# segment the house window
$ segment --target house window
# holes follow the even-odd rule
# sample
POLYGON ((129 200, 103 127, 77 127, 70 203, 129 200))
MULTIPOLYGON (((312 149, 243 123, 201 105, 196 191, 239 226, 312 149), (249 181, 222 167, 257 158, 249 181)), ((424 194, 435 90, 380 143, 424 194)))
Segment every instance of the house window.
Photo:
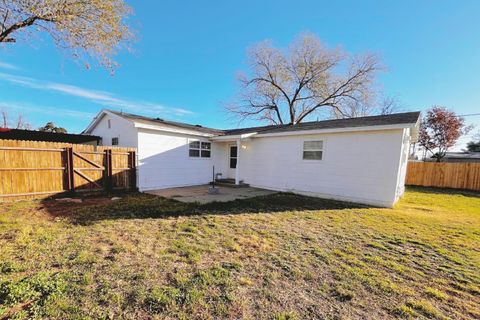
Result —
POLYGON ((323 154, 323 141, 319 140, 321 141, 304 141, 303 148, 303 160, 322 160, 323 154))
POLYGON ((231 146, 230 149, 230 168, 232 169, 236 169, 237 165, 237 154, 238 150, 237 146, 231 146))
POLYGON ((119 143, 119 139, 118 137, 114 137, 113 139, 112 137, 112 144, 111 142, 112 146, 118 145, 119 143))
POLYGON ((201 157, 206 158, 210 158, 211 154, 211 143, 209 142, 201 142, 201 157))
POLYGON ((108 129, 111 129, 111 121, 109 118, 107 122, 108 122, 108 129))
POLYGON ((189 144, 189 157, 206 158, 210 158, 211 156, 211 144, 210 142, 192 141, 189 144))

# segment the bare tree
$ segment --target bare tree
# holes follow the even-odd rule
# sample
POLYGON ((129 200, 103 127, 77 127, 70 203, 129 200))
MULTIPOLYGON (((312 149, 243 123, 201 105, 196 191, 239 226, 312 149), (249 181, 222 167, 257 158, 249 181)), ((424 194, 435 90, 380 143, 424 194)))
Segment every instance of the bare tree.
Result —
POLYGON ((393 96, 384 96, 378 104, 378 107, 376 111, 377 114, 384 115, 390 114, 402 111, 404 109, 398 98, 397 98, 393 96))
POLYGON ((480 141, 480 131, 479 131, 475 134, 474 134, 473 138, 480 141))
POLYGON ((33 42, 31 34, 36 31, 44 31, 51 35, 58 47, 70 51, 75 59, 86 60, 91 57, 112 71, 117 64, 111 58, 122 43, 132 38, 132 34, 129 28, 124 22, 124 18, 132 11, 122 0, 0 0, 0 43, 15 43, 19 37, 33 42))
POLYGON ((244 75, 240 76, 241 91, 237 102, 228 106, 228 110, 243 119, 252 118, 276 124, 297 124, 327 108, 333 108, 340 116, 345 116, 349 106, 360 105, 368 105, 374 93, 373 86, 375 78, 381 67, 378 57, 374 54, 368 54, 353 56, 339 49, 330 49, 324 46, 316 36, 311 34, 303 34, 294 41, 286 52, 272 46, 270 42, 264 42, 257 45, 249 52, 250 76, 244 75))
MULTIPOLYGON (((467 145, 467 149, 462 151, 475 152, 480 152, 480 131, 478 132, 472 136, 472 141, 468 142, 467 145)), ((473 125, 472 128, 473 130, 473 125)))
POLYGON ((8 114, 3 110, 1 111, 2 121, 2 128, 8 128, 8 114))
POLYGON ((16 120, 14 121, 10 120, 8 113, 4 110, 0 111, 2 129, 3 128, 7 128, 22 129, 30 130, 32 127, 30 123, 26 121, 23 115, 19 114, 16 120))
POLYGON ((349 101, 339 108, 332 109, 331 114, 331 118, 341 119, 342 118, 351 118, 368 116, 377 115, 385 115, 403 111, 403 107, 397 97, 389 96, 385 96, 381 95, 377 98, 376 94, 372 93, 370 99, 361 101, 355 100, 349 101))
POLYGON ((374 109, 371 104, 356 100, 352 100, 347 102, 343 106, 336 108, 331 109, 331 118, 339 119, 346 118, 351 118, 367 116, 374 114, 374 109))

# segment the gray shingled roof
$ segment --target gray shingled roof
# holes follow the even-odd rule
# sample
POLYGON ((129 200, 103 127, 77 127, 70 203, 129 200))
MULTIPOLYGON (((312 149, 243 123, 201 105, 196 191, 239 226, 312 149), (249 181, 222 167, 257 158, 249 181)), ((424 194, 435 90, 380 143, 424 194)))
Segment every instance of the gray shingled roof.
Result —
POLYGON ((407 113, 400 113, 396 114, 372 116, 342 119, 319 121, 305 122, 294 125, 275 125, 240 129, 224 130, 225 135, 235 135, 256 132, 263 134, 296 131, 312 130, 333 129, 363 127, 386 125, 409 124, 415 124, 418 120, 421 112, 409 112, 407 113))
POLYGON ((158 118, 152 118, 121 112, 113 111, 109 110, 110 112, 123 117, 134 120, 141 120, 151 122, 155 124, 163 124, 181 128, 193 130, 214 135, 236 135, 252 133, 261 133, 261 134, 311 130, 334 129, 362 127, 407 124, 416 124, 420 116, 420 112, 410 112, 385 115, 372 116, 344 119, 306 122, 294 125, 274 125, 224 130, 209 128, 198 125, 193 125, 184 123, 169 121, 158 118))
POLYGON ((10 129, 2 128, 0 131, 0 139, 5 140, 18 140, 39 141, 56 142, 60 142, 80 144, 90 142, 99 142, 102 138, 98 136, 78 134, 60 133, 45 132, 33 130, 14 129, 10 129))
POLYGON ((170 121, 159 118, 154 118, 137 115, 128 113, 115 111, 111 110, 107 110, 110 112, 122 117, 133 120, 140 120, 150 122, 154 124, 163 124, 176 127, 197 131, 210 134, 217 135, 223 135, 224 131, 222 130, 204 127, 200 125, 194 125, 178 122, 170 121))
POLYGON ((480 160, 480 152, 446 152, 446 154, 444 158, 457 159, 476 159, 480 160))

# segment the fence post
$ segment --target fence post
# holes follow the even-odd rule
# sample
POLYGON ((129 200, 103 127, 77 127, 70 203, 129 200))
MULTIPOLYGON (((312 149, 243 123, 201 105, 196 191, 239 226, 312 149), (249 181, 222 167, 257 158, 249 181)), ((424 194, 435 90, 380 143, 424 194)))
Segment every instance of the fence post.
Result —
POLYGON ((65 156, 66 161, 66 165, 65 165, 67 177, 67 188, 71 193, 75 193, 74 174, 74 169, 73 152, 73 148, 71 147, 67 147, 65 148, 66 158, 65 156))
POLYGON ((105 159, 104 178, 104 182, 105 180, 104 187, 105 191, 111 191, 112 189, 112 151, 108 149, 109 150, 105 150, 105 159))
POLYGON ((136 190, 137 186, 136 185, 136 152, 134 151, 130 151, 129 153, 129 157, 130 179, 130 189, 132 190, 136 190))

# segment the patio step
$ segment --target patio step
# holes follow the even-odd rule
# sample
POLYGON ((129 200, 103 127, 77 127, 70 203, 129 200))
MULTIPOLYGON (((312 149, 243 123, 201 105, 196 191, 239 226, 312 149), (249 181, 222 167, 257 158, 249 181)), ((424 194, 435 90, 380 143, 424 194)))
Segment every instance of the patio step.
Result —
MULTIPOLYGON (((237 188, 245 187, 249 187, 249 184, 244 183, 243 180, 241 180, 239 185, 236 185, 235 183, 235 179, 216 179, 215 181, 215 185, 230 187, 237 188)), ((209 183, 212 184, 213 184, 213 182, 209 183)))

